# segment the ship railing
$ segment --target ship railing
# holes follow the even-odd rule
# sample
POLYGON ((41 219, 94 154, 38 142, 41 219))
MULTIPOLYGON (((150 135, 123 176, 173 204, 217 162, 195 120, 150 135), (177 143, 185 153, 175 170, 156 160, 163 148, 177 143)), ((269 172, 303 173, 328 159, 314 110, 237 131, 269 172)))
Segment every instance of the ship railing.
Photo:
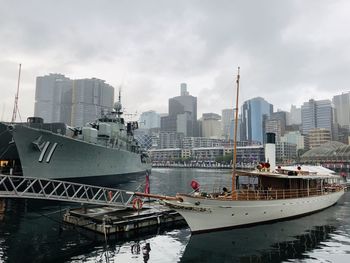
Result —
MULTIPOLYGON (((299 198, 304 197, 319 196, 340 191, 344 188, 340 185, 333 185, 331 186, 326 186, 322 188, 296 189, 276 189, 270 188, 266 190, 252 189, 236 189, 235 199, 240 200, 261 200, 284 199, 299 198)), ((231 192, 227 191, 223 191, 222 187, 218 186, 201 186, 197 191, 193 191, 190 195, 199 196, 206 198, 216 198, 223 199, 232 198, 231 192)))
POLYGON ((40 199, 61 201, 74 202, 88 204, 102 205, 118 207, 127 207, 133 198, 134 194, 133 192, 111 188, 89 185, 63 181, 31 177, 6 175, 0 174, 0 197, 11 198, 23 198, 40 199))
POLYGON ((326 188, 319 189, 321 188, 298 189, 280 189, 258 190, 247 190, 245 189, 237 190, 237 194, 236 196, 237 200, 260 200, 283 199, 300 198, 304 197, 319 196, 331 193, 332 192, 337 192, 342 190, 342 187, 338 186, 326 188))

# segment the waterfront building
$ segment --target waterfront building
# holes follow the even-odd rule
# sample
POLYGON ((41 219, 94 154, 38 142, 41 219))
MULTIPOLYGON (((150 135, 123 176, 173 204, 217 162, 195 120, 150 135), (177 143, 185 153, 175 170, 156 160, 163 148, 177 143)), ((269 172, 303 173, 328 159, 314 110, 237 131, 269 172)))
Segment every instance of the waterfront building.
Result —
POLYGON ((336 167, 341 169, 346 167, 350 168, 350 145, 347 145, 340 142, 335 141, 331 141, 316 147, 315 147, 304 153, 301 157, 301 161, 304 163, 309 163, 313 164, 317 163, 329 165, 332 164, 334 169, 336 167))
POLYGON ((148 152, 150 157, 152 161, 157 162, 173 161, 177 160, 181 158, 181 154, 182 150, 179 148, 170 148, 166 149, 150 149, 148 152))
POLYGON ((307 144, 308 142, 307 148, 310 149, 314 148, 331 141, 331 134, 329 130, 327 129, 321 128, 318 128, 310 130, 307 136, 307 144))
MULTIPOLYGON (((180 158, 190 158, 195 161, 200 162, 211 162, 215 161, 217 157, 222 157, 225 155, 233 155, 233 147, 217 146, 212 147, 197 147, 185 149, 176 148, 158 149, 151 149, 148 151, 153 162, 160 162, 173 161, 180 158)), ((261 145, 257 145, 253 146, 237 146, 237 163, 254 164, 258 163, 264 160, 264 147, 261 145)))
POLYGON ((349 92, 338 95, 337 95, 333 97, 332 101, 336 110, 337 123, 339 124, 341 128, 345 128, 349 130, 350 130, 350 92, 349 92))
POLYGON ((169 132, 165 132, 161 131, 159 134, 159 147, 160 149, 175 148, 182 148, 183 133, 169 132))
POLYGON ((291 143, 296 145, 296 149, 298 150, 300 149, 304 149, 304 136, 299 132, 301 131, 289 131, 291 132, 287 132, 284 136, 282 136, 280 141, 283 142, 291 143))
POLYGON ((223 146, 226 142, 225 140, 221 139, 214 138, 198 137, 184 137, 183 142, 182 144, 184 149, 188 149, 204 147, 214 147, 223 146))
POLYGON ((200 148, 193 148, 192 151, 192 156, 195 160, 200 161, 209 161, 213 162, 215 161, 217 157, 219 157, 223 156, 223 147, 206 147, 208 148, 203 147, 200 148))
POLYGON ((269 103, 260 97, 258 97, 245 101, 242 107, 242 111, 241 117, 242 121, 241 128, 241 140, 254 141, 264 142, 264 133, 265 135, 264 126, 264 118, 268 117, 272 114, 273 110, 273 105, 269 103))
POLYGON ((303 104, 301 108, 302 118, 302 134, 307 135, 311 130, 319 128, 327 129, 330 133, 331 138, 337 139, 337 132, 335 122, 334 113, 334 108, 330 100, 322 100, 316 101, 312 99, 303 104))
POLYGON ((181 156, 183 159, 187 159, 192 157, 192 149, 185 149, 185 148, 181 150, 181 156))
POLYGON ((289 164, 287 163, 292 163, 296 160, 297 154, 297 145, 293 143, 285 142, 283 142, 279 141, 281 142, 276 142, 276 161, 280 163, 289 164))
POLYGON ((203 113, 201 123, 202 121, 202 126, 201 124, 202 130, 202 135, 203 137, 212 138, 220 138, 221 136, 221 124, 220 122, 221 116, 217 114, 213 113, 203 113))
POLYGON ((160 128, 160 114, 159 114, 152 110, 148 111, 141 113, 139 121, 139 126, 140 128, 149 129, 156 128, 160 128))
MULTIPOLYGON (((255 164, 265 160, 264 146, 262 145, 249 145, 247 146, 237 146, 237 163, 255 164)), ((224 155, 233 155, 233 147, 224 147, 224 155)))

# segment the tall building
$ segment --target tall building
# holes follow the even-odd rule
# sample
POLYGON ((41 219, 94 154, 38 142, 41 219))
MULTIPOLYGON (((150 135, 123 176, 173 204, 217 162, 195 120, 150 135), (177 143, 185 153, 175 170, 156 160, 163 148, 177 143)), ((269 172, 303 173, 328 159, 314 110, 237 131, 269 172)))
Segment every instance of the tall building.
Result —
POLYGON ((265 135, 264 126, 264 119, 272 114, 273 110, 273 105, 269 103, 260 97, 258 97, 245 101, 242 107, 241 116, 242 121, 241 130, 241 140, 253 142, 252 141, 264 142, 264 133, 265 135))
POLYGON ((288 164, 293 163, 296 158, 297 154, 297 145, 293 143, 285 142, 277 142, 276 145, 276 161, 280 163, 281 164, 288 164))
POLYGON ((182 148, 183 134, 174 132, 160 132, 159 135, 159 147, 160 149, 177 148, 182 148))
POLYGON ((90 79, 86 79, 72 80, 61 74, 49 74, 49 75, 37 77, 36 84, 36 89, 34 113, 35 117, 42 117, 45 122, 63 122, 72 126, 83 126, 88 122, 94 121, 95 119, 100 117, 103 111, 111 111, 113 106, 114 96, 114 88, 106 83, 102 80, 94 78, 90 79))
POLYGON ((70 120, 72 100, 72 82, 73 81, 61 74, 50 74, 45 76, 40 76, 36 78, 35 106, 34 107, 34 116, 43 118, 45 122, 63 122, 70 125, 70 120))
POLYGON ((93 121, 101 116, 103 112, 112 110, 114 99, 114 88, 108 84, 103 80, 94 78, 90 79, 79 79, 73 81, 72 103, 71 126, 77 126, 82 127, 88 122, 93 121))
POLYGON ((202 136, 208 138, 217 138, 221 137, 221 128, 220 119, 221 119, 220 115, 213 113, 203 113, 202 120, 202 136))
POLYGON ((139 124, 140 128, 148 129, 159 128, 160 128, 160 114, 159 114, 152 110, 145 112, 142 113, 140 117, 139 124))
POLYGON ((337 123, 343 128, 350 130, 350 92, 349 92, 338 95, 337 95, 333 97, 332 101, 334 105, 336 111, 337 123))
POLYGON ((276 135, 276 141, 280 141, 281 136, 283 136, 285 132, 286 126, 286 116, 287 116, 286 112, 282 111, 280 111, 272 113, 270 117, 266 118, 265 123, 265 132, 275 133, 276 135))
POLYGON ((286 125, 300 125, 302 123, 301 118, 301 108, 297 108, 295 105, 291 105, 291 109, 289 113, 287 114, 286 125))
POLYGON ((322 100, 316 101, 312 99, 307 102, 304 102, 301 108, 302 120, 302 135, 306 135, 312 130, 318 128, 322 128, 326 129, 330 132, 331 138, 335 139, 337 138, 337 134, 334 119, 334 115, 335 113, 334 108, 330 100, 322 100))
POLYGON ((233 109, 223 109, 222 112, 222 118, 221 122, 222 136, 225 140, 233 139, 234 138, 230 138, 231 130, 233 130, 234 111, 233 109))
POLYGON ((187 86, 184 82, 181 85, 181 95, 173 98, 169 98, 169 110, 168 116, 161 117, 161 131, 172 132, 183 133, 184 136, 198 136, 199 132, 198 130, 197 115, 197 97, 191 96, 187 90, 187 86))
POLYGON ((304 136, 298 131, 289 131, 291 132, 287 132, 284 136, 281 137, 281 142, 285 142, 294 144, 298 145, 296 147, 297 150, 302 149, 304 149, 304 136))
POLYGON ((310 130, 307 137, 307 148, 310 149, 314 148, 331 141, 331 134, 329 130, 328 129, 320 128, 316 128, 311 130, 310 130))

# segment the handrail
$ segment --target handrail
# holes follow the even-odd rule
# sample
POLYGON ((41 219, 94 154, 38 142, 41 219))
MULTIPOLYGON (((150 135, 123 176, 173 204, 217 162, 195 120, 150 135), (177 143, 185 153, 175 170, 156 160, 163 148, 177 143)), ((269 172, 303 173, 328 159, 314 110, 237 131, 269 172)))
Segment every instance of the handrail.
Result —
POLYGON ((261 200, 282 199, 286 199, 306 197, 313 196, 319 196, 331 193, 332 192, 336 192, 340 191, 344 188, 339 185, 327 187, 323 189, 316 188, 302 189, 281 189, 259 190, 240 190, 237 194, 237 200, 261 200))
MULTIPOLYGON (((261 200, 282 199, 286 199, 306 197, 313 196, 319 196, 328 194, 332 192, 337 192, 343 189, 343 185, 330 185, 322 188, 296 189, 275 189, 263 190, 241 189, 236 189, 236 200, 261 200)), ((212 189, 215 191, 209 192, 205 192, 202 188, 200 192, 194 192, 190 194, 198 197, 218 199, 228 200, 232 200, 230 192, 224 192, 219 189, 212 189)))
POLYGON ((133 192, 117 189, 70 182, 40 178, 20 176, 6 175, 0 174, 0 197, 11 198, 23 198, 40 199, 62 201, 101 205, 120 207, 127 207, 130 203, 135 193, 133 192))

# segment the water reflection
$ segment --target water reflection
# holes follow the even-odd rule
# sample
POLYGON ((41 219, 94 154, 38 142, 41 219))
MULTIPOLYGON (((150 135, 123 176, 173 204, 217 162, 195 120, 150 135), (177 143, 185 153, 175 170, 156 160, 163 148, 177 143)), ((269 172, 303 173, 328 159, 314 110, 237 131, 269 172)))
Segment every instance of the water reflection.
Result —
POLYGON ((0 199, 0 221, 3 221, 5 215, 6 207, 6 203, 4 199, 0 199))

